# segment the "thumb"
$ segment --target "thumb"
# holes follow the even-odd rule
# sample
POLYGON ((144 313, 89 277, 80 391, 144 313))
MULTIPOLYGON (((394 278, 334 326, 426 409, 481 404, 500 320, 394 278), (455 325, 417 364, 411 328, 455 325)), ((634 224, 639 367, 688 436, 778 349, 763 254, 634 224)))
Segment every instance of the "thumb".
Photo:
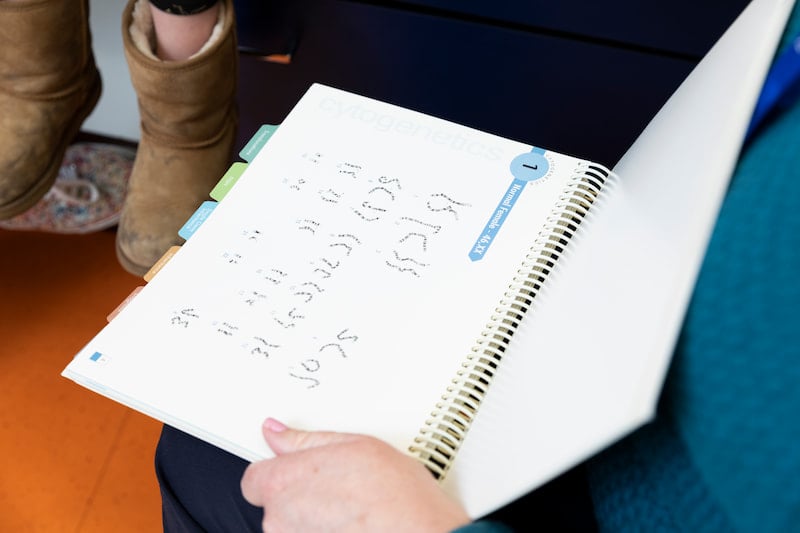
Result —
POLYGON ((262 425, 262 433, 268 445, 276 455, 281 455, 324 446, 352 441, 356 435, 332 432, 314 431, 303 431, 290 428, 281 422, 272 418, 267 418, 262 425))

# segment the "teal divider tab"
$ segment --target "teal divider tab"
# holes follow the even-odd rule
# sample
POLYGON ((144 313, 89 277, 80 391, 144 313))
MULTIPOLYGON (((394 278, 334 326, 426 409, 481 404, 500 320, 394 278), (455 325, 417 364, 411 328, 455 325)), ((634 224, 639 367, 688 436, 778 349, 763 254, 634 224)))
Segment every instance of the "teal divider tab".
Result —
POLYGON ((239 155, 245 162, 251 162, 256 155, 267 142, 278 128, 278 125, 263 124, 260 128, 240 152, 239 155))

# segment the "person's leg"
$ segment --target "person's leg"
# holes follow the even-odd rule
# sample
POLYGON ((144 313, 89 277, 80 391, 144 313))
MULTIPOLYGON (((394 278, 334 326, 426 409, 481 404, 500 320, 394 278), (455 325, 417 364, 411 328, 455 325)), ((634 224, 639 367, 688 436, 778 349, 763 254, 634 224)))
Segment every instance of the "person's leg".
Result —
POLYGON ((175 15, 161 11, 154 17, 153 8, 147 0, 130 0, 123 13, 123 42, 132 82, 138 99, 141 122, 141 137, 125 203, 117 231, 117 255, 123 267, 137 275, 143 275, 173 245, 182 243, 177 232, 209 193, 231 164, 237 124, 236 97, 238 61, 232 0, 221 0, 204 11, 190 15, 175 15), (158 57, 159 52, 167 54, 173 45, 191 56, 177 60, 163 60, 158 57), (214 15, 209 37, 207 11, 214 15), (180 31, 184 25, 193 31, 180 31))
POLYGON ((262 509, 251 505, 243 499, 240 489, 240 480, 248 463, 243 460, 169 426, 164 425, 155 456, 156 471, 162 496, 163 524, 165 532, 235 531, 240 532, 261 531, 262 509))
POLYGON ((206 0, 199 2, 171 2, 151 0, 150 4, 156 40, 156 54, 159 59, 169 61, 185 60, 200 50, 210 37, 219 17, 219 3, 215 0, 206 0))
POLYGON ((88 18, 88 0, 0 0, 0 219, 10 218, 32 207, 50 188, 57 176, 66 148, 96 104, 101 91, 101 83, 92 52, 88 18))

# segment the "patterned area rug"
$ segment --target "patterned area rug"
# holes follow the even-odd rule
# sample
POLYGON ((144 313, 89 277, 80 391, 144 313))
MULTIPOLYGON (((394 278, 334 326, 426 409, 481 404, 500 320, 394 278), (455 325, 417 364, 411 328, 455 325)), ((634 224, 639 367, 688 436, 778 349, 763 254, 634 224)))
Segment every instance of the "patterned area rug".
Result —
POLYGON ((51 233, 80 234, 104 230, 117 224, 120 214, 135 155, 135 149, 119 145, 86 142, 73 144, 68 149, 54 185, 36 205, 27 211, 13 218, 0 221, 0 228, 10 230, 37 231, 51 233))

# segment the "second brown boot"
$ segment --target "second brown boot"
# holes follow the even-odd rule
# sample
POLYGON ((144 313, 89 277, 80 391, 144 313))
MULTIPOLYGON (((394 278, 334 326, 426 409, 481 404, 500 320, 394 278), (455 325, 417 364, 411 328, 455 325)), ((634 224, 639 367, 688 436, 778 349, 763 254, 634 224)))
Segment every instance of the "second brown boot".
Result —
POLYGON ((123 42, 132 82, 137 95, 141 120, 141 137, 117 234, 117 256, 122 266, 131 273, 142 276, 171 246, 182 242, 177 232, 201 203, 207 199, 210 191, 230 165, 236 136, 237 114, 235 101, 238 69, 232 0, 222 0, 220 21, 211 42, 197 55, 185 61, 162 62, 136 44, 131 35, 131 24, 137 25, 133 35, 146 34, 149 17, 140 10, 149 9, 149 3, 130 0, 123 13, 123 42))
POLYGON ((0 219, 10 218, 32 207, 50 188, 57 176, 65 152, 70 142, 97 102, 101 91, 101 83, 92 52, 88 20, 88 0, 26 0, 18 2, 0 2, 0 219))

